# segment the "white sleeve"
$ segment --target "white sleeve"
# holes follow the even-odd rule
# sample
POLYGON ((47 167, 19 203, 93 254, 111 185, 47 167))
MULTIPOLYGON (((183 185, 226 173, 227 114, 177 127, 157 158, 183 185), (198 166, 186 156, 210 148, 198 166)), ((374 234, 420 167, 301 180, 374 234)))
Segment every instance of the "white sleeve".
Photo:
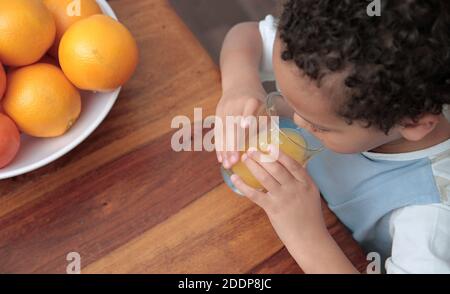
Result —
POLYGON ((388 274, 403 273, 450 273, 450 206, 443 204, 430 204, 432 205, 410 206, 395 210, 390 220, 390 230, 393 240, 391 257, 386 260, 386 271, 388 274))
POLYGON ((272 15, 267 15, 265 19, 259 22, 259 29, 262 41, 263 48, 262 57, 260 65, 260 75, 262 81, 271 81, 275 80, 273 69, 272 61, 273 49, 277 29, 276 28, 276 21, 272 15))

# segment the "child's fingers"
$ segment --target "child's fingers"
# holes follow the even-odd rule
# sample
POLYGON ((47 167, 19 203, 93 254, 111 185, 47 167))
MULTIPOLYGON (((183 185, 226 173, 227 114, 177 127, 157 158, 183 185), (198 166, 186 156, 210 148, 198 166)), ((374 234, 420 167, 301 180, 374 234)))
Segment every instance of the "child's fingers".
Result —
POLYGON ((222 150, 218 152, 218 160, 222 163, 225 168, 230 168, 239 161, 239 152, 238 148, 240 140, 242 140, 245 138, 238 138, 239 135, 244 135, 245 131, 241 130, 249 127, 249 121, 244 118, 254 115, 260 104, 259 100, 255 99, 249 99, 245 104, 243 108, 237 109, 230 109, 225 112, 235 116, 235 118, 242 118, 233 125, 231 126, 227 126, 226 116, 221 116, 222 124, 222 129, 223 129, 221 141, 222 143, 222 150))
POLYGON ((221 164, 222 162, 223 167, 228 168, 228 161, 226 155, 227 154, 223 151, 219 152, 220 154, 221 160, 222 158, 221 164))
POLYGON ((248 198, 263 209, 266 208, 269 200, 268 195, 251 187, 244 183, 244 182, 240 177, 235 174, 231 175, 231 180, 234 186, 248 198))
POLYGON ((239 161, 239 153, 234 151, 229 151, 225 153, 226 162, 224 162, 224 167, 228 169, 229 168, 230 168, 239 161))
MULTIPOLYGON (((261 152, 257 151, 253 152, 248 153, 251 158, 258 162, 259 166, 260 165, 281 184, 289 183, 295 179, 293 175, 279 162, 275 159, 271 162, 265 162, 262 157, 263 155, 261 152)), ((270 155, 265 155, 268 156, 270 155)))
MULTIPOLYGON (((235 139, 237 143, 237 146, 242 147, 245 142, 245 139, 248 134, 247 133, 251 123, 251 118, 254 117, 255 113, 259 106, 258 100, 254 99, 249 99, 245 104, 242 111, 239 115, 239 121, 236 127, 235 139)), ((235 157, 236 161, 232 161, 233 164, 238 162, 240 158, 236 158, 235 157)), ((243 150, 236 150, 239 151, 245 151, 243 150)))
POLYGON ((239 133, 238 128, 240 128, 239 123, 240 125, 240 119, 237 124, 230 125, 226 125, 226 119, 224 123, 225 124, 224 133, 225 140, 224 149, 222 153, 223 163, 224 167, 228 169, 233 165, 239 161, 239 155, 237 151, 238 149, 238 141, 237 136, 239 133))
POLYGON ((242 122, 242 118, 240 115, 235 117, 240 119, 234 122, 237 123, 231 126, 227 126, 225 135, 226 139, 226 148, 222 154, 224 166, 226 168, 231 168, 235 164, 239 162, 240 158, 239 151, 239 147, 242 147, 242 142, 246 139, 244 138, 245 132, 241 127, 242 122))
POLYGON ((227 144, 230 144, 229 137, 227 130, 225 126, 222 122, 226 121, 220 117, 217 117, 218 121, 220 119, 221 123, 219 125, 216 121, 215 132, 215 145, 217 156, 217 160, 226 168, 230 168, 231 166, 228 158, 227 149, 227 144))
POLYGON ((261 183, 261 185, 269 191, 273 191, 278 189, 280 186, 279 182, 275 180, 273 176, 270 174, 254 160, 250 158, 245 152, 242 157, 242 160, 255 178, 261 183))
MULTIPOLYGON (((247 126, 246 125, 246 118, 245 113, 243 116, 239 115, 239 120, 235 128, 234 140, 235 144, 235 150, 231 151, 229 151, 227 155, 228 155, 229 162, 232 166, 233 165, 239 162, 240 158, 240 156, 239 152, 245 151, 244 149, 245 145, 246 131, 247 126)), ((245 112, 246 111, 250 111, 247 105, 244 110, 244 114, 245 112)), ((251 102, 250 105, 254 105, 251 102)), ((246 105, 249 104, 248 102, 246 105)))
MULTIPOLYGON (((309 176, 305 168, 299 163, 293 159, 288 156, 280 150, 279 149, 278 156, 278 162, 279 162, 293 175, 295 179, 301 182, 306 182, 309 177, 309 176)), ((272 155, 275 146, 271 145, 270 144, 269 149, 272 155)))
POLYGON ((223 126, 222 119, 219 115, 216 115, 215 125, 214 130, 214 137, 215 147, 217 158, 217 160, 221 163, 223 163, 224 157, 223 151, 224 149, 225 144, 224 139, 224 131, 225 131, 223 126))
POLYGON ((260 104, 259 100, 253 99, 248 101, 247 102, 244 108, 242 115, 244 119, 242 121, 240 127, 244 128, 248 128, 250 125, 250 123, 248 119, 247 118, 251 116, 254 116, 260 104))

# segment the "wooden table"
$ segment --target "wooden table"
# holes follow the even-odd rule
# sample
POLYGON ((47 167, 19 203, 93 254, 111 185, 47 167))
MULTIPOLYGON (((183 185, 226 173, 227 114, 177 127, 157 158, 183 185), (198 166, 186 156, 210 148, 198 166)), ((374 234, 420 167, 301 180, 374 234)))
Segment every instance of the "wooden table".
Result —
MULTIPOLYGON (((66 273, 66 255, 73 251, 80 253, 82 273, 300 273, 301 271, 277 237, 262 210, 244 198, 235 195, 223 184, 215 154, 206 152, 173 152, 170 143, 172 134, 171 121, 175 115, 185 115, 192 119, 194 106, 203 108, 204 117, 213 113, 221 92, 219 71, 207 54, 165 0, 111 0, 110 3, 123 23, 131 30, 138 41, 141 53, 140 65, 132 81, 125 86, 116 105, 102 125, 84 142, 69 154, 49 165, 34 172, 0 182, 0 273, 66 273)), ((343 226, 328 209, 324 207, 324 213, 330 232, 359 270, 363 270, 366 263, 363 253, 343 226)))

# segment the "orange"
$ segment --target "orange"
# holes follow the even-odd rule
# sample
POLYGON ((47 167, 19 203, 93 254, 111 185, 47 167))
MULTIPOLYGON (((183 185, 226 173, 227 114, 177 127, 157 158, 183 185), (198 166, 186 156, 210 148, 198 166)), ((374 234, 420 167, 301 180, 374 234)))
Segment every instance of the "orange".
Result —
POLYGON ((20 135, 18 130, 14 122, 10 118, 5 115, 0 113, 0 168, 2 168, 9 164, 15 157, 20 147, 20 135))
POLYGON ((71 82, 80 89, 105 92, 111 91, 124 84, 130 79, 136 68, 138 60, 138 50, 136 42, 127 28, 117 21, 105 15, 94 15, 79 21, 72 25, 62 37, 59 49, 59 60, 62 69, 71 82))
POLYGON ((50 12, 42 2, 42 0, 0 0, 0 61, 4 64, 12 66, 22 66, 31 64, 37 62, 46 52, 54 42, 56 29, 54 20, 50 12))
POLYGON ((97 14, 102 14, 102 11, 98 5, 95 0, 79 0, 78 2, 71 0, 43 0, 43 1, 53 15, 56 25, 56 38, 54 43, 49 52, 53 57, 57 57, 58 53, 59 44, 61 39, 63 35, 70 26, 76 22, 89 16, 97 14))
POLYGON ((21 131, 29 135, 37 137, 54 137, 64 134, 75 122, 79 116, 81 109, 81 101, 80 94, 76 88, 71 84, 60 69, 54 65, 43 63, 38 63, 33 65, 28 66, 17 69, 8 74, 7 89, 3 102, 4 111, 15 121, 21 131))
POLYGON ((3 67, 1 63, 0 64, 0 102, 4 94, 6 86, 6 75, 3 67))

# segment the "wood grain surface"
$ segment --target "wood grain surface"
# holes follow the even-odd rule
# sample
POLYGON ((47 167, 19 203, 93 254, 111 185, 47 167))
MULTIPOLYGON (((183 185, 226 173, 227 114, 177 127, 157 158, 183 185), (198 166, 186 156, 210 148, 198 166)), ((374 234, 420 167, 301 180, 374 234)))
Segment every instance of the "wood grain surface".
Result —
MULTIPOLYGON (((91 136, 70 153, 49 165, 33 172, 0 182, 0 273, 65 273, 67 265, 66 256, 72 250, 81 254, 82 273, 301 273, 301 269, 297 266, 275 234, 263 211, 247 200, 232 193, 223 182, 215 155, 209 152, 173 152, 170 143, 172 134, 171 121, 175 115, 185 115, 192 119, 194 107, 202 107, 204 116, 213 114, 221 92, 219 71, 207 54, 165 0, 111 0, 109 2, 122 22, 129 28, 137 39, 140 50, 140 64, 134 77, 124 88, 116 104, 107 118, 91 136)), ((363 253, 346 229, 324 205, 324 215, 331 233, 358 269, 363 270, 366 263, 363 253)))

